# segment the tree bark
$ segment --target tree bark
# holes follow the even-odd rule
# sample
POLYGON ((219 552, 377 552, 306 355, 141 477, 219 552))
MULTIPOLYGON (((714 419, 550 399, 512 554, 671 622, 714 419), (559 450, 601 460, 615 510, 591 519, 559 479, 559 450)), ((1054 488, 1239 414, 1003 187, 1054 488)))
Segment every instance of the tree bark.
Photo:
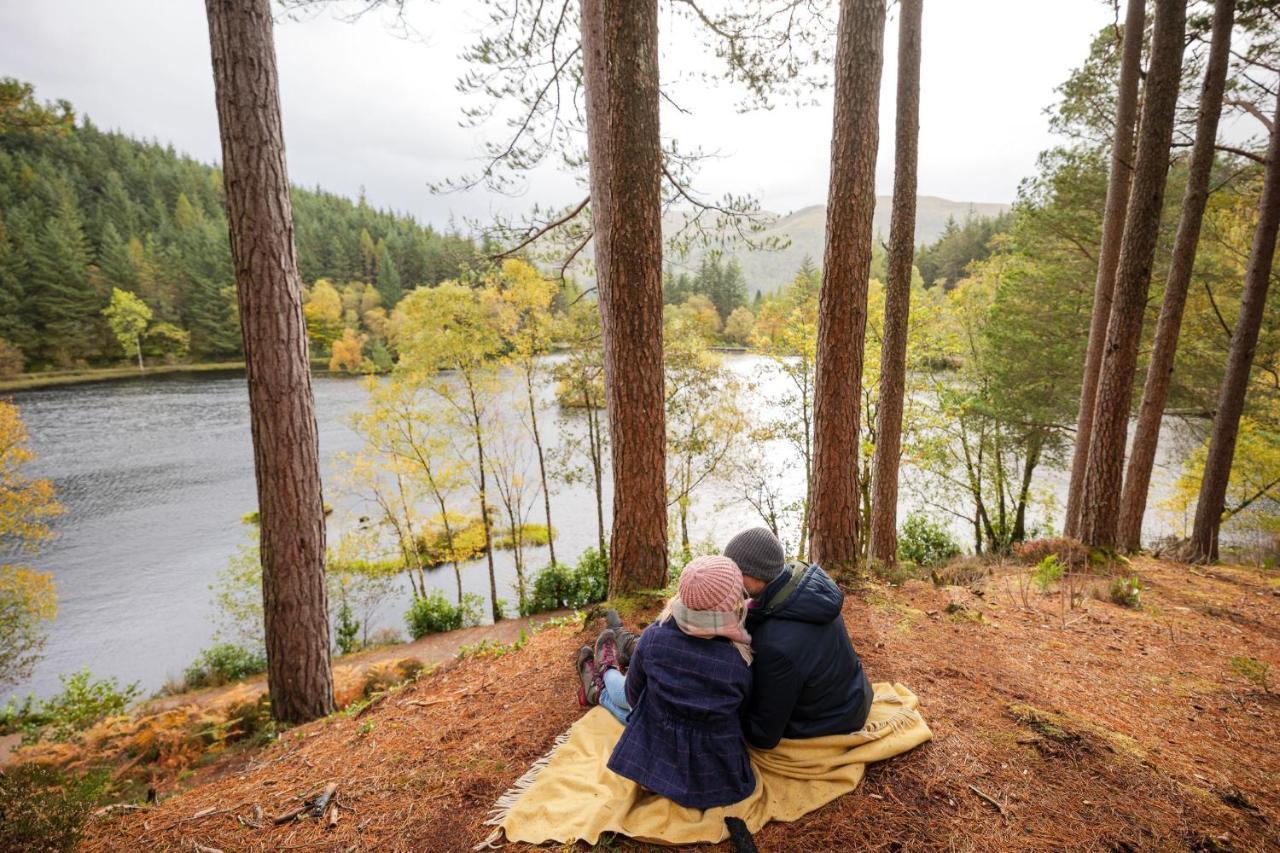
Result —
POLYGON ((324 582, 325 524, 318 459, 318 444, 283 139, 271 14, 268 0, 206 0, 216 98, 220 127, 231 249, 234 262, 247 377, 259 508, 268 683, 272 714, 280 721, 304 722, 334 711, 326 593, 324 582))
POLYGON ((1105 202, 1102 237, 1074 443, 1073 457, 1063 534, 1073 538, 1079 535, 1080 508, 1091 440, 1098 383, 1115 286, 1117 264, 1120 253, 1132 180, 1135 127, 1138 111, 1138 95, 1145 21, 1145 0, 1129 0, 1122 36, 1122 48, 1115 131, 1112 148, 1107 196, 1105 202))
POLYGON ((665 587, 667 572, 667 537, 661 261, 661 193, 662 157, 659 129, 658 25, 656 0, 582 0, 581 23, 593 226, 604 361, 607 409, 612 446, 614 503, 610 559, 610 594, 665 587))
POLYGON ((1119 546, 1132 552, 1140 547, 1142 524, 1165 405, 1167 400, 1183 315, 1195 260, 1214 159, 1216 138, 1230 56, 1231 35, 1234 19, 1235 0, 1215 0, 1210 51, 1201 93, 1196 133, 1173 253, 1121 497, 1118 536, 1119 546))
POLYGON ((1100 374, 1080 514, 1080 538, 1091 546, 1113 549, 1117 543, 1117 524, 1131 397, 1144 314, 1161 217, 1184 48, 1186 0, 1156 0, 1151 59, 1147 76, 1131 193, 1117 269, 1113 301, 1100 374))
POLYGON ((485 452, 482 414, 474 383, 474 378, 470 372, 464 372, 464 378, 468 391, 474 439, 477 452, 478 494, 481 516, 484 546, 489 577, 491 598, 491 616, 495 624, 502 620, 503 614, 497 594, 495 563, 493 551, 492 529, 487 492, 487 465, 485 452))
POLYGON ((597 521, 597 545, 599 553, 607 562, 608 552, 605 531, 603 504, 603 440, 597 404, 585 393, 588 428, 588 439, 592 469, 597 521))
POLYGON ((810 559, 837 573, 853 569, 857 562, 859 418, 868 285, 872 250, 872 220, 875 198, 875 168, 878 138, 878 112, 885 18, 885 0, 842 0, 837 33, 832 150, 822 282, 820 290, 815 384, 813 497, 810 509, 810 559))
POLYGON ((555 549, 550 496, 544 449, 539 432, 536 398, 534 394, 532 361, 525 370, 527 398, 530 414, 530 423, 538 461, 541 487, 543 498, 548 537, 549 561, 552 565, 557 564, 555 549))
POLYGON ((1278 98, 1267 153, 1267 162, 1256 228, 1247 267, 1240 311, 1232 335, 1226 370, 1222 383, 1198 499, 1189 552, 1192 562, 1209 562, 1218 559, 1219 534, 1238 432, 1260 327, 1265 312, 1280 223, 1280 102, 1278 98))
POLYGON ((884 326, 881 351, 881 371, 872 482, 873 489, 869 530, 869 557, 887 566, 896 562, 896 535, 899 467, 901 454, 901 436, 905 390, 906 360, 916 205, 919 122, 919 95, 922 0, 902 0, 900 9, 895 140, 895 176, 891 218, 884 326))

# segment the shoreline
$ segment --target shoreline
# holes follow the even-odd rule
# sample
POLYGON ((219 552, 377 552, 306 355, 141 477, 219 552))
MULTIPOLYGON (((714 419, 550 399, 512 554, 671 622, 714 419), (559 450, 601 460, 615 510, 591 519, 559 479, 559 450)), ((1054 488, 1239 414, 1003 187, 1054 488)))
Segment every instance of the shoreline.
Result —
MULTIPOLYGON (((90 368, 78 370, 27 373, 0 379, 0 395, 20 391, 40 390, 57 387, 151 378, 157 376, 210 373, 243 373, 246 365, 243 361, 156 365, 141 372, 134 367, 90 368)), ((312 377, 345 376, 349 374, 331 372, 322 363, 312 362, 312 377)), ((350 375, 356 379, 360 375, 350 375)))

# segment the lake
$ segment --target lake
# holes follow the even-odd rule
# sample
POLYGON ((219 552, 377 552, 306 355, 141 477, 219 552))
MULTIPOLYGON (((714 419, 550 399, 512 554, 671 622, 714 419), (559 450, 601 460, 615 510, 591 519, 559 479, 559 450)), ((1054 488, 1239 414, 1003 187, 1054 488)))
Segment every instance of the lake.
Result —
MULTIPOLYGON (((59 688, 58 676, 86 667, 99 676, 114 676, 152 691, 181 672, 212 639, 216 623, 209 586, 237 549, 255 540, 256 531, 241 521, 256 505, 246 386, 242 374, 166 375, 15 393, 38 457, 31 473, 52 479, 66 513, 54 523, 56 537, 26 563, 55 574, 60 606, 43 658, 32 678, 13 693, 47 695, 59 688)), ((322 377, 314 380, 325 498, 334 508, 329 524, 330 544, 374 510, 366 500, 342 489, 341 453, 359 451, 362 441, 349 425, 350 416, 364 405, 368 395, 360 379, 322 377)), ((571 561, 596 542, 594 495, 589 483, 554 483, 553 512, 559 559, 571 561)), ((691 538, 721 543, 739 529, 760 521, 725 485, 714 485, 702 491, 691 515, 691 538)), ((551 450, 582 415, 549 408, 542 416, 543 434, 551 450)), ((404 629, 403 614, 410 600, 407 580, 400 596, 379 608, 371 626, 404 629)), ((484 560, 463 565, 463 590, 488 597, 488 578, 484 560)), ((499 596, 513 602, 514 563, 510 551, 496 554, 499 596)), ((1153 504, 1176 474, 1166 451, 1155 470, 1153 504)), ((1066 480, 1060 471, 1044 470, 1036 487, 1062 497, 1066 480)), ((763 359, 745 354, 725 360, 736 373, 755 375, 763 359)), ((451 567, 430 572, 427 586, 455 595, 451 567)), ((782 491, 793 501, 802 493, 802 472, 792 465, 782 491)), ((757 409, 769 409, 778 389, 767 380, 755 390, 757 409)), ((529 550, 527 564, 536 568, 547 563, 546 547, 529 550)), ((1148 513, 1148 536, 1168 532, 1155 511, 1148 513)), ((953 525, 959 542, 969 547, 971 532, 961 523, 953 525)), ((543 522, 540 500, 528 520, 543 522)), ((901 515, 913 508, 905 488, 901 515)), ((606 523, 612 500, 605 488, 606 523)), ((550 382, 540 393, 550 403, 550 382)))

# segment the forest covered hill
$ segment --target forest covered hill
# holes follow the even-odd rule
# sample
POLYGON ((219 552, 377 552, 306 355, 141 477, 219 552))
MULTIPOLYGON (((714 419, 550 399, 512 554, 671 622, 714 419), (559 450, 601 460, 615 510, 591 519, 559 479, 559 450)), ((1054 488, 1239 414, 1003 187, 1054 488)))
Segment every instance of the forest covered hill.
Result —
MULTIPOLYGON (((87 119, 56 134, 0 125, 0 374, 32 369, 76 367, 124 358, 102 315, 115 287, 138 295, 155 315, 142 346, 149 357, 212 360, 238 356, 240 345, 221 171, 158 143, 101 130, 87 119)), ((407 215, 390 212, 319 189, 293 188, 298 264, 304 283, 327 277, 338 282, 361 281, 376 285, 383 305, 389 309, 406 289, 450 278, 474 250, 471 240, 458 234, 443 234, 407 215)))
MULTIPOLYGON (((740 247, 731 252, 739 262, 750 293, 772 294, 792 280, 806 256, 815 264, 821 264, 825 239, 826 205, 816 204, 779 216, 755 237, 763 241, 773 237, 787 246, 775 251, 750 251, 740 247)), ((1009 204, 954 201, 933 196, 920 195, 917 199, 915 241, 918 246, 932 244, 948 232, 948 225, 961 226, 972 220, 995 218, 1009 210, 1009 204)), ((887 244, 891 201, 890 196, 877 196, 872 230, 887 244)), ((686 261, 671 264, 678 270, 696 270, 701 259, 701 254, 694 251, 686 261)))
MULTIPOLYGON (((86 119, 51 133, 0 123, 0 375, 30 370, 82 368, 121 361, 126 357, 102 314, 116 288, 138 296, 154 314, 141 346, 148 361, 214 361, 238 358, 241 348, 220 169, 177 152, 173 147, 101 129, 86 119)), ((371 207, 363 197, 353 200, 318 188, 293 188, 299 271, 306 286, 322 279, 373 284, 387 313, 407 290, 451 278, 476 253, 472 239, 457 233, 441 233, 407 215, 371 207)), ((806 257, 821 263, 826 206, 814 205, 776 218, 760 236, 787 244, 777 251, 731 250, 741 266, 747 294, 775 292, 794 277, 806 257)), ((917 215, 917 243, 930 244, 956 226, 1001 214, 1008 205, 959 202, 921 195, 917 215)), ((889 197, 877 198, 875 228, 886 234, 889 197)), ((672 269, 697 269, 700 256, 672 262, 672 269)))

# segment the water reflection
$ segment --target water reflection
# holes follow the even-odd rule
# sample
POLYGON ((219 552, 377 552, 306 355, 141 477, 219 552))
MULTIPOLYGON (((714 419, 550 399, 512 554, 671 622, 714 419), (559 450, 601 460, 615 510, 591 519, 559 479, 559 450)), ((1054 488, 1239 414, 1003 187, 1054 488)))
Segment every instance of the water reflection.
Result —
MULTIPOLYGON (((240 521, 256 504, 245 383, 238 374, 192 374, 31 391, 15 394, 39 458, 32 473, 53 479, 67 513, 55 523, 57 535, 31 563, 55 573, 60 609, 44 657, 30 682, 16 690, 46 695, 58 687, 57 676, 87 666, 96 674, 138 680, 150 691, 178 673, 210 642, 214 628, 209 586, 239 546, 251 541, 254 532, 240 521)), ((335 510, 330 522, 330 543, 364 516, 376 515, 371 504, 340 489, 338 454, 360 450, 360 439, 349 426, 350 415, 364 405, 368 394, 359 379, 319 378, 315 388, 326 500, 335 510)), ((570 561, 597 541, 594 494, 589 483, 554 484, 553 510, 559 556, 570 561)), ((720 541, 760 519, 730 486, 716 483, 702 491, 691 515, 692 539, 720 541)), ((758 379, 749 408, 762 417, 775 413, 783 379, 760 375, 763 358, 731 355, 725 362, 735 371, 758 379)), ((561 413, 552 408, 543 415, 544 439, 553 453, 567 430, 580 428, 581 413, 561 413)), ((399 598, 382 605, 372 627, 402 627, 409 596, 407 581, 399 598)), ((488 577, 483 559, 463 566, 463 590, 488 598, 488 577)), ((496 553, 499 596, 515 602, 513 558, 509 552, 496 553)), ((797 501, 804 491, 802 467, 783 463, 783 501, 797 501)), ((1045 469, 1038 473, 1036 488, 1061 496, 1066 484, 1062 472, 1045 469)), ((1155 503, 1176 474, 1167 457, 1159 462, 1151 490, 1155 503)), ((427 585, 453 596, 455 589, 451 568, 430 572, 427 585)), ((534 548, 526 555, 530 568, 546 564, 547 548, 534 548)), ((971 532, 958 519, 953 526, 957 539, 970 548, 971 532)), ((779 441, 763 453, 772 463, 789 450, 779 441)), ((1148 535, 1162 532, 1161 521, 1148 513, 1148 535)), ((910 491, 904 488, 902 514, 912 509, 910 491)), ((548 404, 554 391, 549 381, 540 392, 548 404)), ((782 532, 793 542, 798 531, 793 523, 782 532)), ((542 522, 540 500, 529 520, 542 522)), ((612 498, 605 486, 606 525, 612 498)))

